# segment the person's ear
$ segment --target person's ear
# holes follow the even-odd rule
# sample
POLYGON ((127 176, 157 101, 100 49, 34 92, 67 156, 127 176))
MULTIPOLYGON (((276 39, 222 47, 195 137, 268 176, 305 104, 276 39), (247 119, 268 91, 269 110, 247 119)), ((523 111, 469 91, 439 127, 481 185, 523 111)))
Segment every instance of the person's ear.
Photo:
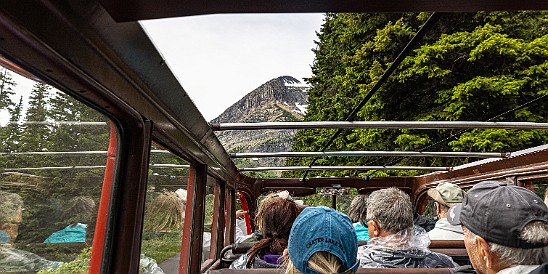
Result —
POLYGON ((367 223, 369 231, 371 232, 371 235, 375 236, 375 237, 380 235, 380 229, 377 223, 373 220, 369 220, 367 223))
POLYGON ((494 263, 494 259, 495 259, 491 251, 490 252, 490 247, 488 242, 480 236, 476 236, 476 246, 479 258, 479 259, 483 261, 486 268, 489 269, 493 269, 494 263))

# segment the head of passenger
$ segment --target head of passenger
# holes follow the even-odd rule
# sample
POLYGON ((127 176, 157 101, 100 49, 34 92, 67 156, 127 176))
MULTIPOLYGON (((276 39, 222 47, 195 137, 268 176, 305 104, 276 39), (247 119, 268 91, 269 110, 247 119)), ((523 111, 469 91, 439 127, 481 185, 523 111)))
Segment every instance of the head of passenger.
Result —
POLYGON ((255 243, 249 251, 231 264, 230 269, 261 268, 274 268, 283 263, 282 253, 287 247, 289 236, 293 223, 301 211, 299 207, 294 201, 280 197, 270 198, 268 206, 263 209, 260 221, 260 226, 262 230, 263 238, 255 243))
POLYGON ((367 207, 368 195, 358 195, 351 201, 349 212, 348 210, 348 215, 351 219, 355 230, 358 241, 365 241, 369 240, 368 229, 365 223, 367 211, 367 207))
POLYGON ((428 194, 434 201, 436 209, 437 215, 440 219, 443 218, 447 218, 447 213, 450 207, 462 202, 464 196, 464 192, 458 185, 450 183, 445 182, 441 182, 434 188, 428 190, 428 194))
POLYGON ((270 207, 270 204, 276 201, 280 198, 292 201, 293 200, 289 193, 289 192, 284 190, 284 191, 270 193, 264 197, 259 204, 256 215, 255 216, 255 222, 258 230, 262 232, 262 220, 265 209, 270 207))
POLYGON ((366 217, 369 235, 371 239, 378 237, 382 237, 389 236, 413 227, 413 214, 411 201, 409 196, 402 191, 396 188, 387 188, 372 192, 369 198, 366 217))
POLYGON ((335 273, 354 273, 358 266, 358 262, 356 258, 357 246, 357 241, 353 227, 350 218, 342 213, 330 208, 321 206, 319 207, 309 207, 305 208, 296 220, 291 230, 288 246, 288 256, 286 273, 324 273, 328 274, 335 273))
POLYGON ((430 230, 428 234, 431 240, 463 240, 464 236, 461 226, 454 226, 448 223, 447 218, 447 213, 450 207, 462 202, 464 192, 458 185, 445 182, 440 183, 434 188, 428 190, 428 194, 434 201, 437 214, 439 219, 436 223, 434 229, 430 230))
POLYGON ((432 252, 428 249, 430 241, 426 232, 423 228, 417 226, 413 226, 413 213, 411 200, 409 195, 396 188, 387 188, 372 192, 369 197, 366 219, 370 238, 366 246, 359 246, 358 253, 361 267, 370 268, 449 268, 458 266, 449 256, 440 253, 432 252))
POLYGON ((540 265, 548 261, 548 209, 539 196, 527 189, 501 182, 488 181, 477 184, 466 193, 462 203, 449 209, 448 221, 454 225, 462 224, 464 232, 464 242, 471 261, 477 273, 496 273, 504 269, 508 273, 529 273, 540 265))

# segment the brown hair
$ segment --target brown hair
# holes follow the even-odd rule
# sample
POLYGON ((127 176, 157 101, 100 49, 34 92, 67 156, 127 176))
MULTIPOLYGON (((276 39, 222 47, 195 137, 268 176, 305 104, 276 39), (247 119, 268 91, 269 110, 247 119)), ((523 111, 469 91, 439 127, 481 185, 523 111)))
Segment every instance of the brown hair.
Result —
POLYGON ((250 266, 256 255, 266 252, 274 254, 282 254, 283 250, 287 248, 289 233, 294 222, 301 210, 299 206, 293 201, 278 197, 273 197, 268 206, 263 209, 260 226, 262 230, 263 239, 255 243, 252 248, 248 252, 248 261, 247 265, 250 266))

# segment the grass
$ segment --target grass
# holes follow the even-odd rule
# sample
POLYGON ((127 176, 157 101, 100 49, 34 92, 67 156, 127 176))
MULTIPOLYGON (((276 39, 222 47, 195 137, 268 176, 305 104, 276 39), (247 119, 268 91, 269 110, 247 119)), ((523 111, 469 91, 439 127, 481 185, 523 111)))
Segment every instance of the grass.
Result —
POLYGON ((141 249, 141 253, 155 260, 159 264, 176 255, 180 252, 182 236, 182 232, 179 231, 177 232, 155 233, 151 232, 144 232, 143 237, 141 249))

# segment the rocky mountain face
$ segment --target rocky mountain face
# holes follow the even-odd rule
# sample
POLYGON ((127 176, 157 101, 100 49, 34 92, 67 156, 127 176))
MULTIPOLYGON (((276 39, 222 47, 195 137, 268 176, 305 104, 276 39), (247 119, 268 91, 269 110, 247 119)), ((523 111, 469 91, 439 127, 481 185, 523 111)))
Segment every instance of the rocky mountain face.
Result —
MULTIPOLYGON (((289 76, 282 76, 269 81, 254 90, 227 109, 219 116, 211 121, 211 123, 264 122, 295 121, 301 121, 306 113, 307 101, 306 87, 298 80, 289 76)), ((295 130, 249 130, 247 131, 227 131, 217 132, 217 137, 229 153, 240 152, 281 152, 290 150, 295 130)), ((257 159, 234 159, 239 167, 250 166, 272 166, 285 164, 285 158, 261 158, 257 159)))

